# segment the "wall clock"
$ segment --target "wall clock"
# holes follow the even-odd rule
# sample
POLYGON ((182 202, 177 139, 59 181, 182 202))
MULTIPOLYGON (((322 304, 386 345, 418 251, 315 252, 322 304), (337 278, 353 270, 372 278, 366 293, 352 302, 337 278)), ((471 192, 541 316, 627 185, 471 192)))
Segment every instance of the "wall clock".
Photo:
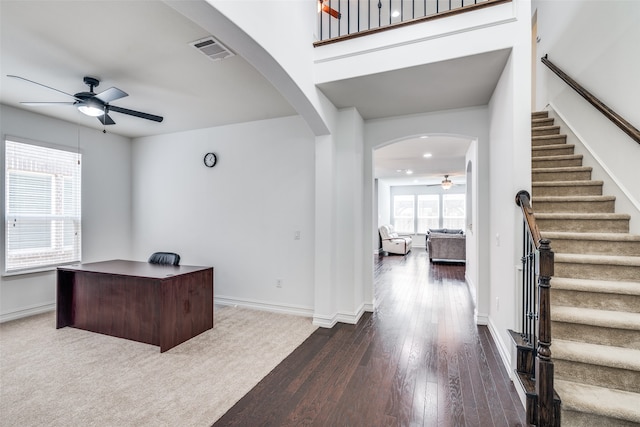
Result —
POLYGON ((215 154, 211 152, 207 153, 206 153, 204 157, 204 165, 210 168, 214 166, 215 166, 216 162, 217 162, 217 158, 215 154))

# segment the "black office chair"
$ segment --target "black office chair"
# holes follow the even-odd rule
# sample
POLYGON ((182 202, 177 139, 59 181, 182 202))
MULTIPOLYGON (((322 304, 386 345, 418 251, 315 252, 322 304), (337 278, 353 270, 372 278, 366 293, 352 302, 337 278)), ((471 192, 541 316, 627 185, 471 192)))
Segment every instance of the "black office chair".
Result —
POLYGON ((169 252, 155 252, 149 258, 148 262, 153 264, 172 265, 179 265, 180 260, 180 256, 178 254, 169 252))

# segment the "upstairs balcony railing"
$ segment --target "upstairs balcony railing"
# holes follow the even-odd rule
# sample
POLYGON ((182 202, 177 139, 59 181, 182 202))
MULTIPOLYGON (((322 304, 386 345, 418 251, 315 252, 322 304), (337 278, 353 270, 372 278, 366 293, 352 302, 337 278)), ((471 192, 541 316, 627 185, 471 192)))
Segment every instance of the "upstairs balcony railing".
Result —
POLYGON ((364 35, 379 31, 439 18, 511 1, 512 0, 318 0, 318 10, 319 20, 318 27, 319 41, 315 43, 315 46, 364 35))

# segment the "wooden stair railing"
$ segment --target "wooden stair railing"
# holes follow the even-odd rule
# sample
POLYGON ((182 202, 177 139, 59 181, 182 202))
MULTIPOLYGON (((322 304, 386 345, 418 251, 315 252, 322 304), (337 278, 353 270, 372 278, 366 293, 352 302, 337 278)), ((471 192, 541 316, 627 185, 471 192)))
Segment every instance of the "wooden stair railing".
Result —
POLYGON ((640 131, 630 123, 617 113, 601 101, 590 92, 559 68, 548 59, 548 55, 541 58, 541 62, 546 65, 557 75, 579 94, 616 125, 634 140, 640 144, 640 131))
POLYGON ((523 264, 523 331, 519 333, 509 331, 517 347, 517 366, 516 371, 527 396, 526 403, 527 423, 539 427, 560 426, 560 400, 554 392, 554 366, 551 357, 551 348, 550 281, 554 273, 554 255, 550 245, 550 241, 541 237, 531 205, 531 197, 527 191, 521 190, 516 196, 516 204, 522 209, 524 224, 523 228, 524 240, 522 260, 523 264))

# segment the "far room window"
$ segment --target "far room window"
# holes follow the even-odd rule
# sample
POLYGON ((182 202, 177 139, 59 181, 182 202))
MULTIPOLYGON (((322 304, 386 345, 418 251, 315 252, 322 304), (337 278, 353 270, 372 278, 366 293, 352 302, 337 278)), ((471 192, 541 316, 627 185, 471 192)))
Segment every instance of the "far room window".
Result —
POLYGON ((465 194, 445 194, 443 197, 443 224, 444 228, 453 229, 465 229, 465 194))
POLYGON ((418 210, 417 208, 418 233, 426 234, 430 228, 439 228, 439 195, 435 194, 431 195, 418 195, 418 210))
POLYGON ((44 269, 63 264, 81 261, 81 165, 79 153, 58 148, 19 141, 10 138, 5 141, 5 273, 18 273, 44 269))
POLYGON ((405 233, 414 233, 414 195, 397 195, 393 197, 393 222, 395 231, 405 233))

